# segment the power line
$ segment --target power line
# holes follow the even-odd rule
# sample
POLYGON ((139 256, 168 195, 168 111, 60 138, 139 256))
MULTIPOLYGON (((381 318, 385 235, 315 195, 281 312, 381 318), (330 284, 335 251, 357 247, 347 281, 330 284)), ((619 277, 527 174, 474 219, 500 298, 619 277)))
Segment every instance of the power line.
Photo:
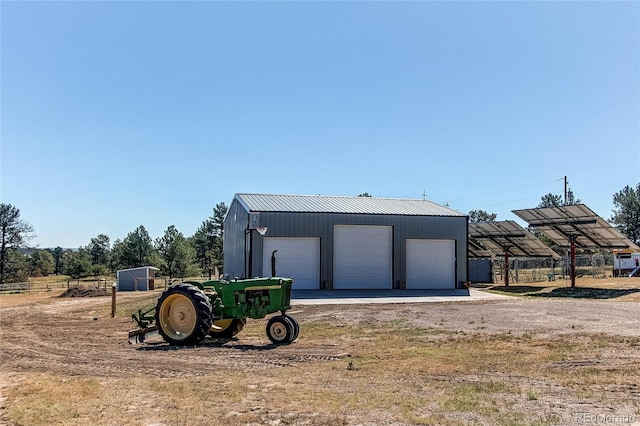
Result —
MULTIPOLYGON (((564 177, 550 181, 546 181, 538 183, 516 187, 485 194, 477 195, 472 196, 453 200, 447 202, 447 204, 456 202, 461 201, 493 195, 499 194, 516 190, 538 186, 543 184, 547 184, 553 182, 563 181, 564 177)), ((514 201, 519 201, 518 199, 514 201)))
POLYGON ((506 202, 495 203, 487 205, 481 206, 478 208, 483 208, 495 206, 500 205, 508 204, 516 202, 534 199, 539 198, 538 196, 532 196, 530 197, 522 198, 514 200, 504 201, 506 202))

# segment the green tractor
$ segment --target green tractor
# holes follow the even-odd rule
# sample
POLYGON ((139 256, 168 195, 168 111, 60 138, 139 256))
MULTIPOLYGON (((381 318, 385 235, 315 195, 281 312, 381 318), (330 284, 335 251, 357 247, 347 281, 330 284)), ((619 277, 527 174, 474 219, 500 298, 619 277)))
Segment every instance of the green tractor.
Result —
POLYGON ((280 311, 280 315, 273 316, 267 323, 266 334, 273 344, 291 344, 298 336, 300 327, 296 318, 285 313, 291 308, 290 301, 293 278, 272 277, 268 278, 239 279, 229 280, 223 279, 203 282, 189 281, 175 284, 166 289, 159 298, 156 305, 147 309, 142 309, 131 316, 139 328, 129 332, 129 342, 134 343, 143 342, 150 333, 159 333, 166 342, 175 345, 198 345, 208 336, 216 338, 231 338, 240 332, 246 323, 246 318, 259 319, 280 311))

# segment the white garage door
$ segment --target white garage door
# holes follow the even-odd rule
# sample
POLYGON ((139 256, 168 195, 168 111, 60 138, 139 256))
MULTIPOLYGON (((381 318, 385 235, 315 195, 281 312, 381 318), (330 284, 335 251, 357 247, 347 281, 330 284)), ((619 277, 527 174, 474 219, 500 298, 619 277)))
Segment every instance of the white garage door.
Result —
POLYGON ((392 243, 393 235, 391 226, 337 225, 334 228, 333 289, 392 289, 392 243))
POLYGON ((293 289, 319 289, 320 242, 320 239, 316 237, 265 237, 263 240, 263 275, 268 276, 271 274, 271 260, 272 252, 276 249, 276 275, 283 277, 294 277, 293 289))
POLYGON ((455 240, 412 239, 406 239, 406 265, 407 269, 406 286, 407 289, 450 289, 455 288, 455 240))

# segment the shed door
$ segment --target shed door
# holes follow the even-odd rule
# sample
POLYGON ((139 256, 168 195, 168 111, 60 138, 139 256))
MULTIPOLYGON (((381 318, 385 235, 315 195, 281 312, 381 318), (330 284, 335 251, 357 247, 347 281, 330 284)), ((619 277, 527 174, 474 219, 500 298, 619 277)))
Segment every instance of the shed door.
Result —
POLYGON ((282 277, 294 277, 293 289, 319 289, 320 242, 319 237, 263 237, 263 276, 271 276, 271 259, 273 250, 278 250, 275 254, 276 262, 276 275, 282 277))
POLYGON ((416 239, 406 239, 406 266, 407 270, 406 283, 406 289, 451 289, 455 288, 455 240, 416 239))
POLYGON ((334 230, 333 283, 333 289, 392 289, 392 244, 393 234, 391 226, 345 225, 335 225, 334 230))

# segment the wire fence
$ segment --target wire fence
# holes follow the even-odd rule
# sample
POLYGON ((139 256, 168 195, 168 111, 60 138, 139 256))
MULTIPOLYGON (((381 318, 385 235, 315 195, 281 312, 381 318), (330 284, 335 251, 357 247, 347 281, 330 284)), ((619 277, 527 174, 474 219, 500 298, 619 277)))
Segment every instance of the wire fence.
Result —
MULTIPOLYGON (((570 259, 566 256, 559 260, 554 260, 550 258, 513 258, 509 259, 509 274, 511 279, 518 283, 553 281, 560 279, 564 279, 570 276, 570 259)), ((613 262, 613 255, 605 253, 605 254, 598 253, 591 255, 579 255, 575 257, 576 276, 581 277, 604 278, 614 275, 613 262)), ((494 282, 498 283, 504 281, 505 268, 504 259, 498 258, 494 258, 492 264, 494 282)))
MULTIPOLYGON (((97 279, 93 280, 77 280, 55 281, 44 281, 40 280, 15 283, 4 283, 0 284, 0 294, 23 293, 39 293, 59 291, 65 291, 74 288, 93 288, 109 290, 115 281, 114 279, 97 279)), ((175 278, 171 279, 167 277, 157 277, 152 280, 155 282, 155 290, 166 289, 174 283, 184 281, 186 278, 175 278)), ((209 279, 205 277, 195 278, 204 281, 209 279)))
POLYGON ((13 283, 4 283, 0 284, 0 294, 15 293, 39 293, 55 291, 61 291, 68 290, 72 288, 93 288, 106 289, 111 287, 113 281, 101 280, 88 281, 82 280, 68 280, 66 281, 49 281, 51 282, 40 281, 13 283))

